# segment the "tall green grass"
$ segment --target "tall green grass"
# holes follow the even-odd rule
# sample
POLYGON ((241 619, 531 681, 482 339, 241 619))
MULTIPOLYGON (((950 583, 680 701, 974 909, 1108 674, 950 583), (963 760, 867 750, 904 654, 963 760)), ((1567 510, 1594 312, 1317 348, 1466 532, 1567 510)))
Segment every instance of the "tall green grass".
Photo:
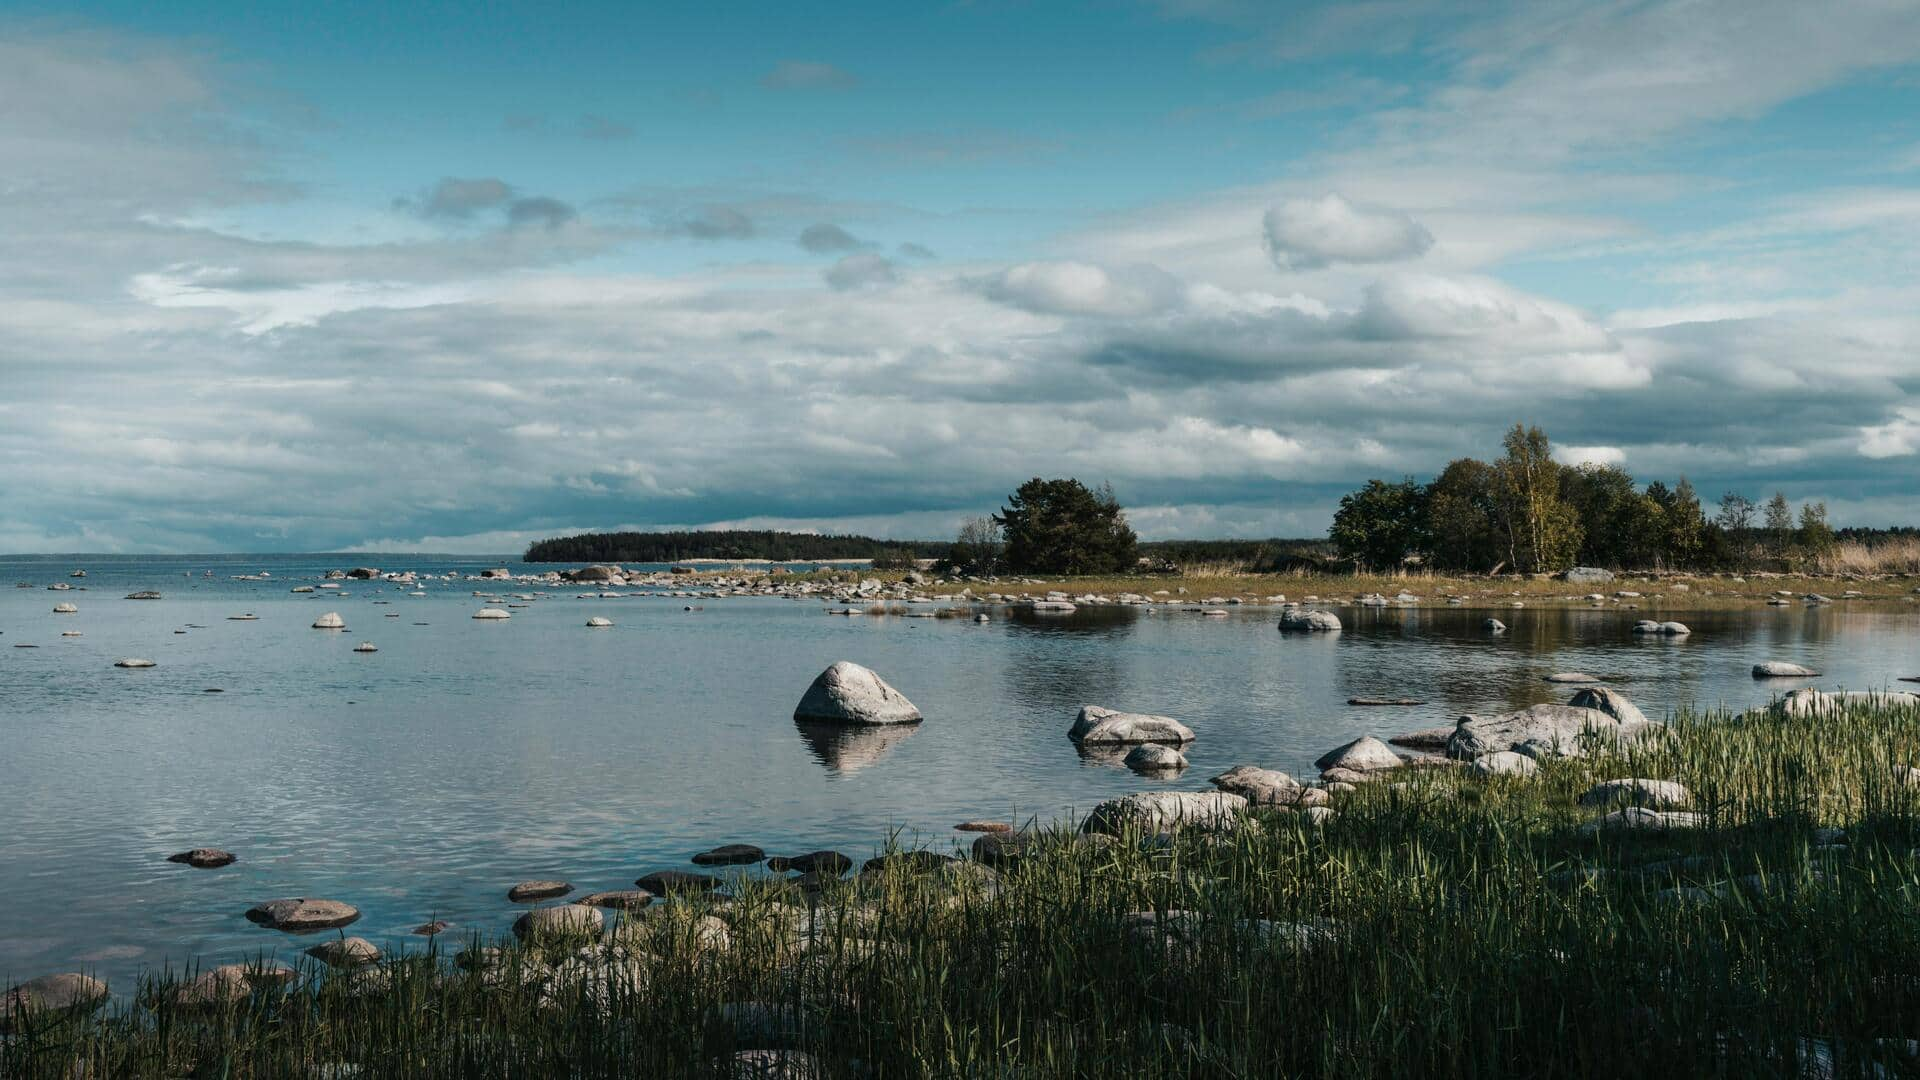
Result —
POLYGON ((732 1052, 757 1045, 794 1048, 831 1077, 1727 1076, 1906 1075, 1920 1065, 1907 1040, 1920 1038, 1920 892, 1915 795, 1896 768, 1920 762, 1920 711, 1855 706, 1821 719, 1680 715, 1663 737, 1548 763, 1535 778, 1479 781, 1458 768, 1408 768, 1342 796, 1324 825, 1286 811, 1257 812, 1233 830, 1093 840, 1063 829, 1033 833, 1019 862, 995 872, 970 861, 919 870, 904 859, 808 893, 795 882, 743 878, 729 902, 671 900, 623 921, 595 942, 504 943, 491 964, 462 967, 435 950, 388 963, 364 981, 305 969, 297 980, 210 1010, 166 1004, 181 975, 164 976, 100 1018, 42 1018, 0 1048, 0 1076, 28 1076, 576 1076, 727 1075, 732 1052), (1691 787, 1702 828, 1598 833, 1576 798, 1598 779, 1675 778, 1691 787))

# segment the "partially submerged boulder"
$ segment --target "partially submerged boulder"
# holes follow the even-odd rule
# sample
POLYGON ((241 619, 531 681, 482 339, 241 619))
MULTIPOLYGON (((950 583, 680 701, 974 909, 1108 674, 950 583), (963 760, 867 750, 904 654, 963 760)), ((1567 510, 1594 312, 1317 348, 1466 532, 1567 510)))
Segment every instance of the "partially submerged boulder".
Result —
POLYGON ((1134 746, 1122 762, 1127 768, 1136 772, 1171 772, 1185 769, 1188 765, 1185 755, 1176 747, 1154 743, 1145 743, 1134 746))
POLYGON ((1757 679, 1772 678, 1802 678, 1819 676, 1820 672, 1804 666, 1784 661, 1770 660, 1753 665, 1752 676, 1757 679))
POLYGON ((237 861, 237 856, 224 850, 208 848, 197 848, 167 856, 167 861, 186 865, 196 868, 217 868, 229 865, 237 861))
POLYGON ((275 929, 292 932, 308 932, 333 928, 349 924, 361 917, 358 909, 347 903, 319 898, 288 898, 269 901, 258 905, 246 912, 247 920, 275 929))
POLYGON ((0 1032, 9 1032, 24 1025, 39 1014, 89 1011, 99 1006, 108 997, 108 987, 100 981, 82 973, 60 973, 35 978, 11 987, 0 999, 0 1032))
POLYGON ((1342 630, 1342 624, 1338 617, 1330 612, 1318 610, 1309 610, 1290 606, 1282 611, 1278 628, 1284 631, 1321 632, 1336 632, 1342 630))
POLYGON ((1304 785, 1285 772, 1248 765, 1238 765, 1209 780, 1221 791, 1238 796, 1255 805, 1294 805, 1304 785))
POLYGON ((1153 743, 1175 745, 1183 745, 1196 739, 1193 731, 1181 722, 1165 716, 1122 712, 1094 705, 1084 705, 1068 733, 1072 741, 1085 745, 1117 744, 1124 745, 1153 743))
POLYGON ((573 891, 572 884, 564 881, 552 880, 531 880, 518 883, 508 891, 509 902, 522 903, 557 898, 573 891))
POLYGON ((1387 744, 1372 736, 1362 736, 1330 751, 1315 761, 1315 766, 1323 772, 1338 769, 1364 773, 1399 767, 1404 762, 1387 744))
POLYGON ((346 625, 344 618, 337 612, 327 612, 318 617, 311 625, 316 629, 344 629, 346 625))
POLYGON ((1082 825, 1082 832, 1120 834, 1131 828, 1149 834, 1167 832, 1181 827, 1216 828, 1228 826, 1236 822, 1246 809, 1247 799, 1223 792, 1168 792, 1137 793, 1106 801, 1097 805, 1082 825))
POLYGON ((604 918, 598 908, 577 903, 533 909, 520 916, 514 923, 512 929, 517 938, 526 941, 565 939, 581 939, 597 936, 604 926, 604 918))
POLYGON ((307 955, 314 957, 329 967, 339 969, 357 968, 376 963, 382 958, 378 947, 366 939, 355 936, 327 941, 306 950, 307 955))
POLYGON ((1574 694, 1569 702, 1571 706, 1598 710, 1614 718, 1622 726, 1622 735, 1646 728, 1650 722, 1643 712, 1621 693, 1610 688, 1596 686, 1583 689, 1574 694))
POLYGON ((1541 704, 1513 712, 1492 716, 1469 715, 1461 717, 1446 745, 1446 756, 1466 761, 1501 750, 1518 750, 1523 746, 1558 755, 1577 756, 1584 751, 1583 742, 1591 738, 1616 739, 1621 735, 1619 722, 1612 716, 1597 709, 1565 705, 1541 704))
POLYGON ((1831 715, 1848 707, 1905 708, 1920 708, 1920 695, 1902 692, 1862 691, 1825 692, 1810 688, 1801 688, 1788 693, 1774 707, 1789 717, 1819 717, 1831 715))
POLYGON ((838 724, 871 725, 919 723, 923 715, 906 697, 870 669, 848 661, 838 661, 826 669, 809 687, 795 711, 795 720, 838 724))

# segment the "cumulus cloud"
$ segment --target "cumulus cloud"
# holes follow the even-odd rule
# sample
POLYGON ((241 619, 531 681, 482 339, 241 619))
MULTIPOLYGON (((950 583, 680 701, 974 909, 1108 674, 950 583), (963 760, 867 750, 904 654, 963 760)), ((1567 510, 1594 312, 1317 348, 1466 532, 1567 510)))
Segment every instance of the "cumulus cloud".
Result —
POLYGON ((1272 262, 1282 270, 1318 270, 1337 264, 1358 264, 1402 261, 1424 255, 1435 241, 1427 229, 1407 214, 1392 209, 1358 207, 1334 192, 1316 199, 1286 199, 1269 208, 1264 217, 1264 241, 1272 262))
POLYGON ((829 63, 798 60, 783 60, 763 76, 760 83, 763 88, 782 90, 841 90, 850 89, 858 85, 858 79, 852 74, 829 63))
POLYGON ((850 233, 838 225, 823 222, 810 225, 799 234, 798 243, 804 250, 815 253, 826 253, 852 250, 860 246, 860 242, 850 233))
POLYGON ((1113 271, 1080 262, 1055 261, 1024 263, 1012 266, 987 278, 983 284, 986 294, 994 299, 1034 311, 1075 315, 1140 315, 1168 308, 1180 302, 1182 291, 1179 282, 1153 266, 1137 266, 1113 271))
POLYGON ((1886 423, 1861 427, 1858 448, 1861 456, 1872 459, 1879 459, 1911 456, 1920 452, 1920 407, 1903 407, 1896 410, 1896 416, 1886 423))
POLYGON ((843 257, 826 270, 823 275, 827 283, 836 290, 849 290, 894 283, 898 278, 897 267, 890 260, 873 253, 857 253, 843 257))
POLYGON ((1561 464, 1573 466, 1587 465, 1602 466, 1623 466, 1626 461, 1626 453, 1621 447, 1607 446, 1568 446, 1563 445, 1554 447, 1553 456, 1561 464))

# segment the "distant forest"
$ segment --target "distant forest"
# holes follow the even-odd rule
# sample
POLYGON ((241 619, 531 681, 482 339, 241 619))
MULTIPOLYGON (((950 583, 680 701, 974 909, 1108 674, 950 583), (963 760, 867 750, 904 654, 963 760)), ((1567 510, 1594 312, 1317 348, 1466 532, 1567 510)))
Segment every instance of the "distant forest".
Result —
MULTIPOLYGON (((878 539, 864 536, 800 533, 766 530, 589 533, 534 542, 523 557, 533 563, 671 563, 691 559, 752 560, 804 562, 837 559, 870 559, 885 564, 917 559, 947 560, 952 541, 878 539)), ((1234 564, 1258 571, 1317 565, 1330 548, 1326 541, 1275 539, 1153 540, 1138 544, 1139 555, 1153 562, 1185 566, 1201 563, 1234 564)))

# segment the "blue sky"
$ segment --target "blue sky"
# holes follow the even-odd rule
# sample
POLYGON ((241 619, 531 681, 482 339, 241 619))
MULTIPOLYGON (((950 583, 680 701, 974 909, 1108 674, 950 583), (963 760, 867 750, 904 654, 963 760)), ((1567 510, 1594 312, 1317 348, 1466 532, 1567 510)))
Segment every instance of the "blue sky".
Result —
POLYGON ((0 550, 182 550, 366 548, 496 551, 570 529, 745 524, 942 536, 1034 474, 1112 481, 1144 536, 1305 535, 1323 531, 1339 493, 1372 476, 1429 475, 1451 457, 1488 454, 1514 420, 1545 425, 1567 460, 1620 461, 1642 477, 1827 502, 1840 523, 1920 522, 1920 3, 1687 2, 1472 4, 1403 0, 1337 5, 1144 0, 1112 3, 609 5, 0 5, 0 543, 0 550))

